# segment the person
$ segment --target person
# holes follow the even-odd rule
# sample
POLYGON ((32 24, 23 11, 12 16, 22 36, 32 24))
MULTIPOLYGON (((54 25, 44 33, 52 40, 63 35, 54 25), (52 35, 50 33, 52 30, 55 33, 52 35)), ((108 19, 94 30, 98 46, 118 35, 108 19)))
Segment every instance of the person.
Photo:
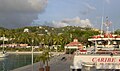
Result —
POLYGON ((110 56, 113 56, 113 53, 110 53, 110 56))

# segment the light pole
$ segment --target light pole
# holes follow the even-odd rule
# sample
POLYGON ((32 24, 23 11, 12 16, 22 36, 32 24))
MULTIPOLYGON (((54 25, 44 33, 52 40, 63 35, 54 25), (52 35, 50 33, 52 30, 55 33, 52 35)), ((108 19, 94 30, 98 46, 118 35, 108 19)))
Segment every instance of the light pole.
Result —
POLYGON ((4 51, 4 39, 5 37, 3 33, 3 35, 3 53, 4 51))
POLYGON ((32 38, 32 71, 33 71, 33 44, 34 40, 32 38))

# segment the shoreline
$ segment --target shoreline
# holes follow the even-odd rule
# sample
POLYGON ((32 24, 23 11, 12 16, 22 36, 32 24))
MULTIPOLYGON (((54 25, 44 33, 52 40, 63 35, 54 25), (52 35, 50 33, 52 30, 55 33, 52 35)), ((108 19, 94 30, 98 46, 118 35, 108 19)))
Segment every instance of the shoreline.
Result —
MULTIPOLYGON (((22 52, 9 52, 11 51, 7 52, 7 54, 32 54, 32 52, 24 52, 26 51, 22 52)), ((57 55, 64 54, 64 52, 49 52, 53 54, 53 55, 57 55)), ((41 51, 37 52, 33 52, 33 54, 41 54, 43 52, 41 51)), ((2 53, 1 51, 0 53, 2 53)))
MULTIPOLYGON (((6 52, 9 54, 32 54, 32 53, 33 52, 26 52, 25 51, 23 52, 6 52)), ((34 52, 33 53, 36 53, 34 54, 39 54, 43 52, 41 51, 39 52, 34 52)))

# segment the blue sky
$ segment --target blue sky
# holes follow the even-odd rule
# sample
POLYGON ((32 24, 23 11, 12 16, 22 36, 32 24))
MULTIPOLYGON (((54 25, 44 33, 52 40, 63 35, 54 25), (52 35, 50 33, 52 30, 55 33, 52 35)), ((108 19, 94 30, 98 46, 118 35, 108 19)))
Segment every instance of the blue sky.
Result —
MULTIPOLYGON (((90 22, 91 26, 96 28, 100 28, 101 24, 101 17, 104 16, 104 21, 106 20, 105 17, 107 17, 108 16, 110 21, 112 21, 112 25, 111 26, 113 27, 109 27, 113 29, 114 26, 114 29, 119 29, 120 25, 119 26, 120 18, 120 10, 119 6, 120 0, 48 0, 48 2, 47 7, 46 7, 44 12, 38 15, 38 19, 36 19, 37 23, 38 21, 41 22, 45 22, 43 21, 52 22, 50 21, 60 22, 64 20, 65 19, 73 20, 74 19, 77 17, 79 17, 80 20, 83 20, 88 19, 90 22)), ((55 25, 50 24, 53 26, 55 25)), ((39 23, 40 25, 42 24, 40 23, 39 23)), ((57 22, 56 24, 58 24, 57 22)), ((61 25, 63 25, 62 23, 61 25)), ((70 23, 69 25, 71 25, 70 23)))

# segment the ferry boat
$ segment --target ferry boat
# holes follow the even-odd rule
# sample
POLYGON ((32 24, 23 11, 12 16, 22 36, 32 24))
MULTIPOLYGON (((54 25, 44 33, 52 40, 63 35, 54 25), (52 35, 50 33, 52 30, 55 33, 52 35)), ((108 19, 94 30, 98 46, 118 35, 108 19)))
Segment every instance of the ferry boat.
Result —
MULTIPOLYGON (((92 46, 88 48, 87 48, 85 53, 81 53, 82 50, 77 50, 74 54, 73 65, 70 66, 71 70, 74 71, 120 71, 120 46, 119 41, 120 43, 120 36, 118 35, 116 35, 108 31, 109 25, 105 26, 107 27, 107 31, 103 34, 93 36, 87 40, 91 42, 95 45, 93 46, 92 46)), ((107 22, 108 24, 108 21, 107 22)))

